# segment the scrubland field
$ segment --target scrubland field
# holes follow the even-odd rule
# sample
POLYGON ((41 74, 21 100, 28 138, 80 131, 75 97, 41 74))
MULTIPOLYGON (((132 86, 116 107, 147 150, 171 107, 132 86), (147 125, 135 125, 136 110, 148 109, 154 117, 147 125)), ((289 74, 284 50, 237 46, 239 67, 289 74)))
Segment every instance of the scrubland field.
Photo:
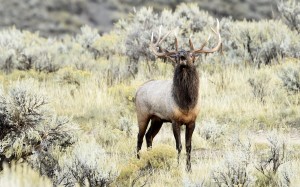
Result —
MULTIPOLYGON (((172 79, 174 67, 169 62, 162 59, 155 59, 148 49, 152 31, 156 35, 161 24, 163 33, 174 28, 179 40, 179 45, 187 49, 188 39, 191 34, 195 45, 199 47, 211 33, 210 26, 214 27, 216 19, 199 9, 196 4, 180 4, 175 11, 165 10, 160 13, 154 13, 151 8, 143 8, 119 21, 111 32, 100 36, 96 29, 86 26, 82 27, 81 34, 56 38, 43 38, 38 34, 13 28, 1 30, 0 35, 0 181, 0 187, 21 186, 174 186, 300 186, 300 34, 299 3, 289 1, 278 5, 283 18, 276 20, 248 21, 237 21, 227 18, 220 19, 220 29, 223 45, 222 52, 201 56, 196 63, 200 79, 201 101, 201 110, 197 120, 192 142, 192 172, 185 172, 185 150, 183 149, 178 165, 174 139, 170 123, 165 123, 154 140, 153 148, 147 151, 144 141, 140 160, 136 159, 136 139, 138 130, 134 102, 136 89, 145 82, 152 79, 172 79)), ((162 45, 166 48, 172 49, 175 36, 171 35, 162 45)), ((212 38, 207 46, 214 46, 216 39, 212 38)))

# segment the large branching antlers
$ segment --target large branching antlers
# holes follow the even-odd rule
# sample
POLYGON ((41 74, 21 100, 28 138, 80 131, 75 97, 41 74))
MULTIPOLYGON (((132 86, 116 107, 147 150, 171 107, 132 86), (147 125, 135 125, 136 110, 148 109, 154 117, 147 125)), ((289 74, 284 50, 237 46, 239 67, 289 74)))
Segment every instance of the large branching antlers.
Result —
MULTIPOLYGON (((161 36, 161 26, 159 30, 159 35, 157 40, 156 43, 153 43, 153 32, 151 38, 150 49, 153 53, 155 55, 158 57, 165 57, 169 58, 177 53, 178 53, 178 41, 176 36, 175 39, 175 50, 168 50, 164 49, 159 51, 157 51, 157 49, 160 45, 173 31, 173 30, 170 31, 162 37, 161 36)), ((205 47, 208 43, 211 37, 209 34, 209 36, 205 42, 204 42, 200 48, 195 48, 191 40, 191 36, 189 39, 190 52, 193 56, 197 56, 197 54, 204 53, 211 53, 215 52, 219 50, 222 44, 220 32, 219 23, 218 18, 217 20, 217 25, 216 30, 212 28, 211 29, 218 38, 218 42, 215 47, 211 48, 207 48, 205 47)))
MULTIPOLYGON (((174 31, 172 30, 170 31, 165 35, 161 38, 161 30, 162 26, 160 26, 158 39, 157 39, 156 43, 153 43, 153 31, 152 33, 150 47, 150 49, 153 53, 154 54, 158 57, 165 57, 178 53, 175 51, 166 51, 166 50, 163 52, 159 52, 158 53, 157 48, 160 44, 160 43, 166 39, 168 35, 172 33, 174 31)), ((175 40, 177 41, 177 39, 175 36, 175 40)), ((177 47, 179 46, 177 45, 176 45, 177 47)))
MULTIPOLYGON (((217 27, 215 31, 211 26, 211 29, 215 34, 218 38, 218 42, 216 46, 214 48, 210 49, 204 49, 204 48, 207 44, 210 38, 210 34, 208 38, 202 45, 199 49, 197 49, 190 51, 194 54, 201 53, 212 53, 218 51, 222 44, 220 32, 219 23, 218 18, 217 21, 217 27)), ((191 43, 191 40, 190 41, 191 43)))

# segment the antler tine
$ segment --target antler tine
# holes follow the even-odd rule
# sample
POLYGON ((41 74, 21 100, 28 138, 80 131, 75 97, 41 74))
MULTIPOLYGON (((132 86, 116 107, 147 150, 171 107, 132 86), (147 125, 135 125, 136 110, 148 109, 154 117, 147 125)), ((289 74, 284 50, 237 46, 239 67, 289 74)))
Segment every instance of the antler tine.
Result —
POLYGON ((209 35, 207 39, 202 45, 199 50, 202 50, 208 43, 211 37, 211 35, 209 35))
POLYGON ((191 39, 192 35, 192 33, 189 38, 189 40, 190 50, 193 51, 194 50, 194 46, 191 39))
POLYGON ((217 30, 218 32, 217 32, 211 27, 210 27, 213 32, 214 32, 217 36, 220 29, 219 28, 219 22, 217 18, 217 30))
POLYGON ((160 25, 158 38, 155 44, 156 46, 160 43, 161 33, 162 25, 160 25))
POLYGON ((177 35, 175 35, 175 49, 177 53, 178 51, 178 42, 177 35))
POLYGON ((151 38, 151 44, 153 41, 153 33, 152 31, 151 38))
POLYGON ((172 30, 170 31, 161 38, 161 30, 162 26, 160 26, 158 39, 157 39, 156 43, 153 43, 153 34, 152 32, 151 41, 150 48, 151 50, 156 56, 161 57, 165 57, 170 55, 176 53, 175 51, 159 52, 156 50, 158 49, 156 49, 159 44, 167 38, 170 33, 174 31, 175 30, 172 30))
POLYGON ((216 51, 220 49, 218 48, 220 48, 222 43, 221 38, 221 36, 219 30, 220 32, 219 21, 217 18, 217 26, 215 31, 212 27, 211 29, 218 37, 218 42, 216 46, 214 48, 210 49, 204 49, 204 48, 208 42, 210 38, 210 35, 204 44, 198 49, 194 50, 193 53, 211 53, 216 51))
POLYGON ((160 40, 158 44, 159 44, 167 38, 169 34, 173 32, 173 30, 170 31, 160 40))

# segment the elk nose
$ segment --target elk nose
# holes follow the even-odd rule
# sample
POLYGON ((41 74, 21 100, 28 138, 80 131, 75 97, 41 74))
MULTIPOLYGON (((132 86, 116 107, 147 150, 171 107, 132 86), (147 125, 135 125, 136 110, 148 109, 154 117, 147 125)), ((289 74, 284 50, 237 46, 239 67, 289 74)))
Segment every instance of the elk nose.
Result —
POLYGON ((185 56, 180 56, 180 60, 182 61, 186 60, 185 56))
POLYGON ((187 64, 187 60, 184 56, 180 56, 180 64, 186 65, 187 64))

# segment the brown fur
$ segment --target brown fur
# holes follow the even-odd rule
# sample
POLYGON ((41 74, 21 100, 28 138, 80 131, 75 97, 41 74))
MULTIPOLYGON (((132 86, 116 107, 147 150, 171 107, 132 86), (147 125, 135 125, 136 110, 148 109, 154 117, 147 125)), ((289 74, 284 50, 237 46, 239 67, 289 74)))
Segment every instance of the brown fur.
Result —
POLYGON ((175 68, 175 73, 174 71, 172 94, 176 103, 180 109, 185 111, 187 112, 195 107, 198 101, 199 84, 199 80, 198 73, 195 66, 193 64, 189 64, 187 65, 177 65, 175 68))

